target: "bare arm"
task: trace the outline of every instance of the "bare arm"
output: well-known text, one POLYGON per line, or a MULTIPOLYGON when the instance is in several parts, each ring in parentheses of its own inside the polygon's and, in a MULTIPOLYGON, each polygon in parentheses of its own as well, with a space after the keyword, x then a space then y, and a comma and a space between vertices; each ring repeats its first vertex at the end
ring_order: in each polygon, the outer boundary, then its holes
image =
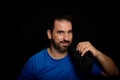
POLYGON ((95 48, 90 42, 86 41, 87 42, 80 42, 77 46, 76 50, 79 50, 81 54, 82 57, 87 51, 91 51, 94 56, 99 62, 102 66, 104 70, 103 69, 102 75, 107 76, 115 76, 119 74, 119 71, 113 60, 111 58, 104 54, 100 51, 95 48))
POLYGON ((106 76, 111 76, 118 75, 119 72, 117 67, 114 62, 111 58, 105 55, 101 52, 97 50, 96 49, 96 54, 98 55, 95 56, 97 59, 101 64, 104 70, 105 71, 101 73, 106 76))

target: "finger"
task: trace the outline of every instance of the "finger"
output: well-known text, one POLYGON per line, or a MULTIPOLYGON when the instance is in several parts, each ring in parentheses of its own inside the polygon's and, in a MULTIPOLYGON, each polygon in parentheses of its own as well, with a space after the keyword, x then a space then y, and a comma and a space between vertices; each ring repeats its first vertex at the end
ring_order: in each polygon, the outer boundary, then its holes
POLYGON ((87 43, 83 43, 85 44, 80 45, 80 47, 79 47, 81 52, 82 52, 90 45, 87 43))
POLYGON ((86 44, 86 42, 79 42, 76 48, 76 50, 80 50, 82 46, 86 44))
POLYGON ((84 48, 82 52, 81 56, 84 56, 85 55, 88 50, 89 52, 89 46, 88 46, 84 48))
POLYGON ((78 48, 79 53, 83 54, 84 55, 83 53, 85 48, 89 45, 88 44, 84 42, 83 44, 83 42, 79 44, 77 48, 78 48))

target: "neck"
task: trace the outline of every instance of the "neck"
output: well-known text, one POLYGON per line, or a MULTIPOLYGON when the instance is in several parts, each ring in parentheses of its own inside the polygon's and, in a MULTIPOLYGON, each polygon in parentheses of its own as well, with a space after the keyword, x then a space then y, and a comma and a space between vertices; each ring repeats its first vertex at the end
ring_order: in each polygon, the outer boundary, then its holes
POLYGON ((52 48, 48 48, 48 52, 50 56, 54 59, 60 59, 65 57, 68 53, 67 52, 61 53, 59 52, 55 49, 51 47, 52 48))

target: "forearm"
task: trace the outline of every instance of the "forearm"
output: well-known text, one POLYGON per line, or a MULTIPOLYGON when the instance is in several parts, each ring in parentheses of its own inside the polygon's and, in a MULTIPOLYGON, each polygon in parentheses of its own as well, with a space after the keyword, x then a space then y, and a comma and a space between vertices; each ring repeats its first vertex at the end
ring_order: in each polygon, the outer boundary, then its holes
POLYGON ((76 48, 77 51, 78 49, 81 54, 82 57, 87 51, 91 51, 94 57, 96 57, 96 58, 102 66, 104 70, 103 70, 105 75, 112 76, 120 74, 119 73, 119 71, 113 60, 109 57, 98 50, 88 41, 84 41, 86 42, 79 42, 77 46, 77 50, 76 48))
POLYGON ((97 50, 96 53, 98 54, 95 56, 102 66, 104 70, 104 73, 108 75, 108 76, 112 76, 120 74, 119 73, 119 71, 117 67, 112 59, 101 52, 97 50))

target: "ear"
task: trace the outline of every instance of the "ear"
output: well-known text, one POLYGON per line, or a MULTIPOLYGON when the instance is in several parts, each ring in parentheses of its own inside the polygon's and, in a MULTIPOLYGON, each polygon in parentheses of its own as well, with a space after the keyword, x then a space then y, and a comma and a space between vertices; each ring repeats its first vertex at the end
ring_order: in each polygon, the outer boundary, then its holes
POLYGON ((51 38, 51 31, 49 30, 47 30, 47 35, 50 40, 51 38))

